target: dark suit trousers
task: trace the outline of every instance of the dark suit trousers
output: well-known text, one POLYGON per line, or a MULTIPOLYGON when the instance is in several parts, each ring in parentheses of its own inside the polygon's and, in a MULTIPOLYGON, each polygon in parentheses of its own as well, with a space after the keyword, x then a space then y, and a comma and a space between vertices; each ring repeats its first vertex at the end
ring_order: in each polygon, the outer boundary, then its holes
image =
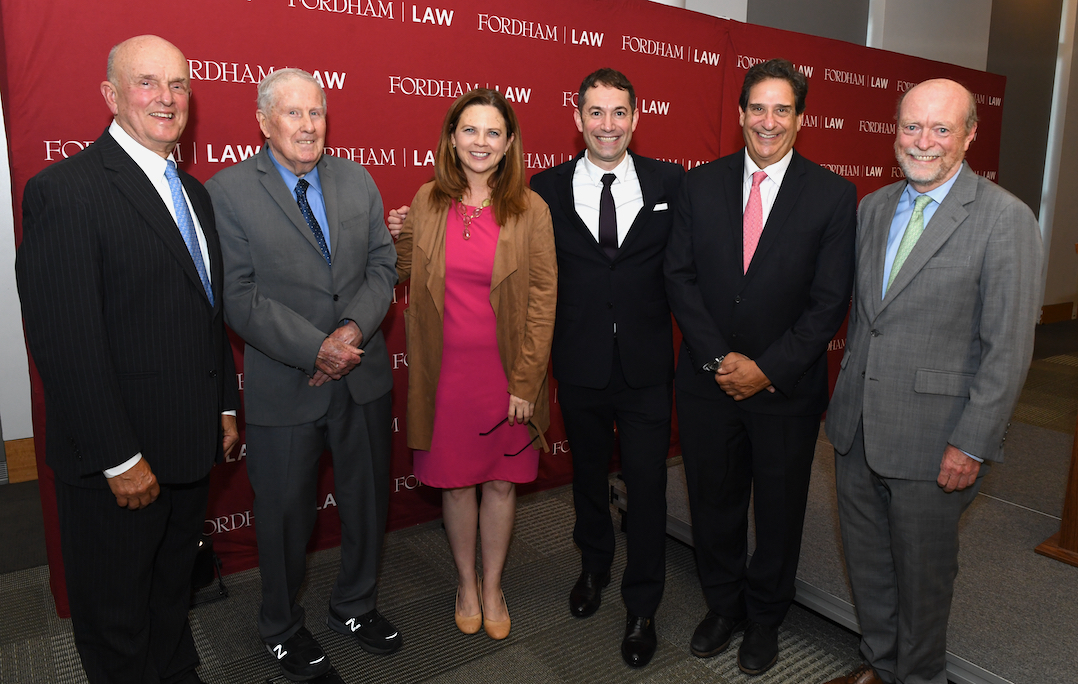
MULTIPOLYGON (((377 575, 387 517, 391 439, 391 402, 389 393, 367 404, 355 404, 344 381, 331 381, 333 394, 327 414, 315 422, 291 426, 247 425, 248 475, 255 494, 254 509, 262 589, 262 605, 258 621, 259 636, 268 644, 282 643, 304 625, 304 610, 295 600, 305 575, 306 549, 321 502, 316 501, 319 461, 324 448, 332 452, 334 471, 334 496, 341 521, 341 568, 330 598, 330 607, 345 619, 374 610, 377 598, 377 575)), ((347 632, 348 627, 330 618, 331 626, 347 632)))
POLYGON ((55 480, 62 549, 75 642, 90 684, 167 684, 184 680, 199 663, 188 619, 192 571, 208 500, 208 477, 196 483, 184 485, 161 485, 159 498, 147 507, 134 511, 119 507, 111 490, 82 488, 55 480))
POLYGON ((582 566, 585 571, 599 573, 609 571, 613 560, 615 544, 609 505, 609 466, 614 446, 616 425, 620 443, 621 466, 629 501, 627 520, 627 563, 621 586, 623 599, 630 615, 654 617, 665 585, 666 465, 671 429, 671 383, 635 389, 627 386, 616 345, 610 381, 605 389, 593 389, 559 382, 558 395, 574 467, 573 489, 576 517, 574 539, 582 553, 582 566))
POLYGON ((777 626, 783 621, 795 594, 794 582, 797 568, 812 460, 820 424, 820 416, 777 416, 749 412, 725 397, 713 400, 679 391, 677 395, 678 423, 690 503, 693 538, 701 584, 709 609, 732 618, 746 617, 765 626, 777 626), (751 560, 746 567, 749 495, 754 501, 756 544, 751 560))
POLYGON ((836 456, 836 484, 843 545, 855 605, 862 633, 861 654, 885 682, 946 684, 946 634, 955 578, 958 571, 958 519, 976 496, 987 468, 982 466, 975 484, 965 490, 947 493, 934 482, 885 478, 873 472, 866 462, 863 429, 859 424, 850 453, 836 456))

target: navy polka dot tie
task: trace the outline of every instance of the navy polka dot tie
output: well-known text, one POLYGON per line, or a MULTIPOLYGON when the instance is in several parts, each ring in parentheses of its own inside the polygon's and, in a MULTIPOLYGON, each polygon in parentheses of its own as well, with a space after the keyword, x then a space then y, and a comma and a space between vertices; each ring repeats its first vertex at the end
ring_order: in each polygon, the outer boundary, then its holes
POLYGON ((315 238, 323 256, 327 262, 331 264, 330 252, 324 235, 311 209, 306 196, 306 192, 309 184, 306 180, 302 178, 298 180, 295 190, 299 209, 315 238))

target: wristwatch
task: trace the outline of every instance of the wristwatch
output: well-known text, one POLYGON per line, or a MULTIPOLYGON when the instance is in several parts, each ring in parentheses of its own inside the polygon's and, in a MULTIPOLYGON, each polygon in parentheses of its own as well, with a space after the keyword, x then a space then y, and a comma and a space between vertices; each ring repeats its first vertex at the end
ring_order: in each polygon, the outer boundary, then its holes
POLYGON ((720 368, 725 357, 725 355, 717 357, 703 366, 701 370, 711 373, 716 373, 720 368))

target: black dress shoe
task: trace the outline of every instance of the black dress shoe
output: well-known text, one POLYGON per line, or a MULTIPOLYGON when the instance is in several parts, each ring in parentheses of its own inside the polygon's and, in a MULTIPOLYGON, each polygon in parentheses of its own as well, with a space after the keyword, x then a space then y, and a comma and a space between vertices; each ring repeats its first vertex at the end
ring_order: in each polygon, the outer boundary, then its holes
POLYGON ((654 619, 649 617, 642 617, 627 615, 625 634, 621 646, 621 653, 625 662, 632 667, 642 667, 648 664, 654 655, 657 645, 657 640, 654 619))
POLYGON ((755 622, 750 622, 738 652, 738 668, 747 675, 757 675, 766 671, 776 662, 778 654, 778 626, 770 627, 759 624, 755 622))
POLYGON ((266 644, 267 650, 275 657, 285 676, 291 681, 307 681, 324 674, 330 670, 331 664, 318 643, 305 627, 301 627, 297 632, 283 642, 276 644, 266 644))
POLYGON ((398 630, 383 616, 376 609, 359 616, 345 618, 336 613, 331 606, 329 613, 328 626, 342 634, 354 636, 364 650, 372 654, 383 655, 391 654, 401 647, 403 640, 398 630), (333 622, 339 622, 340 626, 333 622))
POLYGON ((584 618, 594 614, 601 605, 602 597, 602 589, 609 585, 611 577, 610 572, 600 573, 591 573, 583 570, 569 596, 570 611, 575 617, 584 618))
POLYGON ((697 627, 690 642, 690 652, 697 657, 706 658, 714 656, 726 649, 729 645, 733 634, 744 629, 748 621, 744 618, 736 619, 724 616, 710 609, 707 614, 697 627))

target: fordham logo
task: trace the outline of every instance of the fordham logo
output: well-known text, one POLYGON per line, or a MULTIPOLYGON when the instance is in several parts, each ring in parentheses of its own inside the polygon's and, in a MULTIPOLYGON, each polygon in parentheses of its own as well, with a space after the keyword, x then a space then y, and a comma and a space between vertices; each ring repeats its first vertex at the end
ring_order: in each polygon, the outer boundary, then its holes
POLYGON ((881 122, 860 120, 858 131, 862 132, 882 134, 892 135, 896 135, 896 124, 893 122, 881 122))
POLYGON ((289 0, 288 8, 299 8, 335 14, 339 14, 394 20, 394 4, 393 0, 385 2, 381 0, 289 0))
POLYGON ((214 518, 204 520, 204 534, 211 535, 234 531, 254 525, 254 516, 252 510, 247 510, 228 515, 218 516, 214 518))
POLYGON ((53 161, 61 158, 65 159, 90 145, 94 141, 56 140, 44 140, 45 152, 45 161, 53 161))
MULTIPOLYGON (((736 62, 737 68, 746 70, 758 64, 768 60, 762 57, 757 57, 745 55, 737 55, 736 62)), ((810 65, 794 65, 796 69, 808 78, 813 78, 814 67, 810 65)))
POLYGON ((537 22, 480 13, 478 17, 478 31, 485 31, 518 37, 548 41, 559 42, 558 26, 547 25, 537 22))
POLYGON ((622 50, 680 60, 685 60, 685 47, 681 45, 633 36, 622 35, 622 50))
MULTIPOLYGON (((188 59, 190 76, 192 81, 216 81, 220 82, 258 84, 265 77, 281 67, 223 61, 188 59)), ((346 76, 346 72, 340 72, 316 69, 311 72, 314 77, 324 89, 343 89, 346 76)))
POLYGON ((824 80, 843 84, 860 86, 886 90, 889 85, 889 79, 848 71, 824 68, 824 80))
POLYGON ((422 484, 414 474, 407 474, 409 475, 394 478, 394 493, 400 492, 402 488, 406 490, 413 490, 424 485, 422 484))

